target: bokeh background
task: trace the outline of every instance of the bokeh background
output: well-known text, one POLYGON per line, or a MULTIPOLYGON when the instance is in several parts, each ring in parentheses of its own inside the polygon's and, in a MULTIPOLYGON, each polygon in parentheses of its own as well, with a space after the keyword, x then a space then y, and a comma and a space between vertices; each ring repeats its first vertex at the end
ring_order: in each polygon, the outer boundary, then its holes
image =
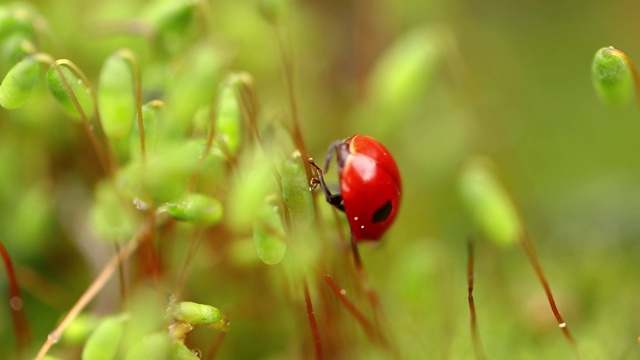
MULTIPOLYGON (((640 333, 638 263, 640 256, 640 160, 640 115, 634 103, 613 110, 598 102, 591 83, 590 64, 597 49, 611 44, 639 60, 638 25, 639 3, 631 1, 455 1, 308 0, 291 2, 283 26, 294 67, 294 88, 305 141, 312 156, 322 159, 329 143, 356 133, 373 135, 391 149, 403 178, 403 204, 396 223, 377 246, 361 246, 362 256, 372 285, 380 295, 386 333, 397 352, 391 354, 370 343, 347 312, 336 315, 349 337, 333 341, 337 357, 430 359, 473 359, 469 320, 466 271, 468 235, 476 238, 476 301, 480 338, 489 359, 565 359, 573 356, 551 313, 538 280, 520 247, 500 249, 478 237, 457 194, 459 169, 468 157, 480 154, 495 159, 502 180, 517 203, 559 305, 585 359, 631 359, 640 357, 640 333), (391 54, 408 61, 405 65, 384 69, 391 54), (394 93, 395 80, 403 90, 394 93)), ((101 174, 82 128, 67 120, 42 85, 24 107, 16 111, 0 110, 0 239, 13 257, 22 286, 34 347, 39 346, 113 253, 113 249, 87 235, 86 210, 101 174)), ((194 301, 211 304, 227 312, 232 324, 217 358, 294 358, 313 357, 305 309, 289 299, 282 271, 258 262, 251 246, 229 245, 244 236, 217 231, 231 238, 217 252, 214 240, 205 245, 215 261, 196 260, 185 288, 194 301)), ((55 57, 72 59, 96 82, 102 61, 118 47, 131 47, 143 60, 143 75, 153 78, 152 54, 146 38, 112 31, 114 22, 135 18, 145 4, 141 1, 51 1, 31 2, 48 23, 42 46, 55 57)), ((206 1, 210 41, 234 56, 230 68, 251 73, 265 117, 290 117, 277 38, 258 10, 257 1, 210 1, 206 1)), ((99 315, 116 312, 119 299, 118 284, 113 281, 89 309, 99 315)), ((13 354, 15 342, 7 305, 0 307, 0 353, 13 354)), ((331 274, 354 289, 354 301, 366 311, 368 303, 352 277, 331 274)), ((62 342, 51 353, 73 358, 81 346, 62 342)), ((0 298, 8 298, 6 277, 0 277, 0 298)), ((337 247, 346 265, 350 255, 337 247)))

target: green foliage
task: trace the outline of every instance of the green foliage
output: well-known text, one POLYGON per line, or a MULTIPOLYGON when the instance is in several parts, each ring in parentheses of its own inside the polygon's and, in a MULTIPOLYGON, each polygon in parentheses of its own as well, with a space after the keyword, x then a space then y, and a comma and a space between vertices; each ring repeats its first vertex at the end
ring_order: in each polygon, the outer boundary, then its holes
MULTIPOLYGON (((469 358, 473 351, 469 335, 466 284, 467 256, 464 239, 476 229, 493 244, 507 246, 518 240, 525 226, 530 229, 554 291, 585 355, 634 358, 638 354, 637 295, 625 279, 636 270, 640 248, 637 244, 637 155, 630 149, 640 131, 640 121, 602 121, 608 112, 589 100, 582 38, 617 38, 634 19, 633 11, 608 19, 610 7, 555 4, 553 16, 526 19, 493 4, 400 1, 388 2, 339 2, 155 0, 121 3, 99 0, 87 5, 75 1, 0 4, 0 133, 0 235, 16 266, 33 343, 25 352, 29 358, 97 275, 111 270, 109 278, 49 352, 59 358, 78 357, 84 346, 85 358, 178 359, 215 358, 314 358, 310 317, 315 317, 324 358, 469 358), (403 204, 396 223, 381 243, 358 245, 365 272, 355 268, 345 215, 327 204, 319 192, 309 193, 308 156, 321 163, 327 144, 355 133, 379 136, 397 160, 403 179, 403 204), (499 160, 531 223, 524 223, 489 160, 474 158, 457 174, 459 161, 481 151, 499 160), (371 339, 349 303, 383 334, 385 342, 371 339), (460 195, 475 227, 470 227, 456 195, 460 195), (49 93, 38 84, 43 66, 50 66, 44 78, 49 93), (333 278, 339 289, 327 288, 326 275, 333 278), (203 299, 215 306, 191 303, 183 299, 203 299), (86 124, 62 121, 67 117, 90 121, 86 124), (143 104, 141 120, 136 110, 138 99, 143 104)), ((521 253, 491 250, 479 244, 476 250, 476 298, 480 335, 488 358, 566 358, 571 354, 546 312, 546 300, 521 253)), ((592 71, 596 91, 606 104, 623 105, 633 94, 634 70, 628 56, 607 47, 597 52, 592 71)), ((10 321, 0 321, 0 354, 19 359, 10 321)), ((326 181, 332 190, 339 188, 338 170, 334 161, 326 181)), ((10 307, 0 307, 0 319, 10 319, 10 307)), ((624 120, 633 109, 617 111, 615 120, 624 120)), ((532 14, 548 10, 532 4, 532 14)))

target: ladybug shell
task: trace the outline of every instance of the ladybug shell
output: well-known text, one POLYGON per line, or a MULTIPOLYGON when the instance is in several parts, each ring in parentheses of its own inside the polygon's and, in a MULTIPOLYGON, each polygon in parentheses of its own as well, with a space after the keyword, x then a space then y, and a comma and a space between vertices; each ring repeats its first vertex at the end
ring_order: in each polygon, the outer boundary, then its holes
POLYGON ((401 181, 398 169, 394 159, 383 145, 373 138, 360 135, 355 135, 350 138, 346 139, 338 153, 338 161, 340 165, 340 185, 344 208, 354 238, 359 241, 368 240, 378 240, 386 231, 393 222, 397 214, 399 207, 401 188, 401 181))

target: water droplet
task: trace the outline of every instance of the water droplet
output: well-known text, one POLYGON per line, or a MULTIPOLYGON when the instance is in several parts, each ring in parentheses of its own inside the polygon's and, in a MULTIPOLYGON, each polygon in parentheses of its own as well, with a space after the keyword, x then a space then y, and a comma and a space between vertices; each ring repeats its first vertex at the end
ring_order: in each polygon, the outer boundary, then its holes
POLYGON ((564 322, 560 324, 559 323, 559 328, 561 328, 561 329, 566 327, 566 323, 564 322))
POLYGON ((340 294, 344 296, 345 294, 346 296, 346 292, 347 293, 345 289, 341 289, 340 292, 340 294))
POLYGON ((365 229, 363 228, 366 226, 362 225, 360 227, 361 229, 365 229))
POLYGON ((202 354, 201 350, 200 350, 196 348, 195 348, 191 350, 192 353, 199 358, 203 357, 202 356, 202 354))
POLYGON ((23 305, 23 302, 21 298, 16 296, 15 296, 10 299, 10 306, 12 309, 17 311, 18 310, 22 309, 23 305))
POLYGON ((359 217, 355 216, 357 217, 354 217, 354 221, 358 221, 359 217))
POLYGON ((48 333, 48 338, 53 344, 57 344, 60 340, 60 336, 54 333, 50 333, 49 335, 48 333))

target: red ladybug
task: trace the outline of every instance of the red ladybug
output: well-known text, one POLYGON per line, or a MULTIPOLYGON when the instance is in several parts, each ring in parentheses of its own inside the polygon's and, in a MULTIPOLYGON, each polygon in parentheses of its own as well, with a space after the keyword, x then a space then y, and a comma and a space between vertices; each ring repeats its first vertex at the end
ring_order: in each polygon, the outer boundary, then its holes
POLYGON ((327 202, 346 213, 352 234, 357 241, 372 240, 378 240, 386 231, 394 221, 399 207, 401 191, 401 181, 399 172, 395 161, 387 149, 379 142, 371 137, 360 135, 354 135, 346 139, 334 142, 329 148, 326 158, 324 171, 318 167, 312 159, 308 159, 310 163, 316 170, 319 178, 313 178, 311 182, 311 191, 319 184, 325 195, 327 202), (323 175, 327 171, 334 152, 336 153, 340 183, 341 194, 332 194, 326 185, 323 175))

